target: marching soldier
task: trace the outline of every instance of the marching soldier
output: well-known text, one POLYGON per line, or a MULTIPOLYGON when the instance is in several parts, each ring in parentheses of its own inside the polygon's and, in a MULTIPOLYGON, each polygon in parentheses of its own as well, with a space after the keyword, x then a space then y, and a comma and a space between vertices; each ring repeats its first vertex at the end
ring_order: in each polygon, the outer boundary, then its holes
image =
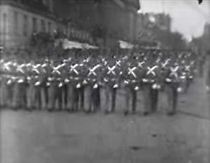
POLYGON ((158 92, 160 88, 159 81, 159 76, 160 68, 158 63, 157 65, 156 57, 157 57, 154 52, 155 51, 148 51, 146 55, 145 61, 146 63, 146 72, 142 80, 144 84, 144 89, 143 87, 144 95, 144 106, 145 108, 144 115, 148 115, 148 114, 156 111, 157 110, 158 98, 158 92))
POLYGON ((118 89, 120 85, 119 84, 120 70, 121 66, 120 63, 120 59, 117 60, 116 56, 113 55, 113 56, 108 59, 110 60, 105 61, 104 70, 103 78, 103 82, 105 86, 105 98, 106 104, 105 113, 110 113, 115 112, 116 103, 116 99, 117 89, 118 89))
POLYGON ((88 70, 87 78, 88 82, 87 90, 89 93, 89 100, 88 113, 93 112, 95 112, 100 109, 100 85, 102 69, 102 65, 97 58, 92 58, 95 56, 92 56, 90 63, 89 61, 88 70))
POLYGON ((126 116, 129 112, 129 111, 131 107, 132 113, 134 113, 136 112, 137 96, 137 91, 139 90, 140 82, 139 78, 140 78, 139 74, 137 74, 138 69, 138 65, 137 58, 138 57, 134 56, 128 60, 127 65, 128 66, 124 66, 125 69, 123 75, 124 80, 124 85, 126 92, 126 107, 124 113, 126 116))
POLYGON ((168 114, 170 115, 174 115, 176 112, 177 107, 178 95, 180 79, 180 74, 181 76, 180 69, 180 65, 176 62, 172 63, 172 64, 169 69, 168 74, 166 78, 166 91, 168 100, 166 101, 168 101, 168 105, 166 106, 170 109, 169 110, 168 114))

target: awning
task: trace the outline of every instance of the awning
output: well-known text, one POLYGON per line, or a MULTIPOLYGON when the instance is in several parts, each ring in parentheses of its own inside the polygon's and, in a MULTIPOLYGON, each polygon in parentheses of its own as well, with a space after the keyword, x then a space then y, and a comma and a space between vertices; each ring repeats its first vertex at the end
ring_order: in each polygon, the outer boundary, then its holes
POLYGON ((121 49, 133 49, 134 47, 134 45, 125 41, 119 40, 119 45, 121 49))
POLYGON ((83 49, 82 44, 78 42, 74 41, 70 41, 66 39, 64 39, 63 42, 63 49, 66 49, 64 50, 69 49, 83 49))
POLYGON ((69 41, 68 39, 64 39, 63 42, 63 47, 65 50, 68 49, 98 49, 98 47, 96 46, 91 45, 87 43, 82 43, 74 41, 69 41))

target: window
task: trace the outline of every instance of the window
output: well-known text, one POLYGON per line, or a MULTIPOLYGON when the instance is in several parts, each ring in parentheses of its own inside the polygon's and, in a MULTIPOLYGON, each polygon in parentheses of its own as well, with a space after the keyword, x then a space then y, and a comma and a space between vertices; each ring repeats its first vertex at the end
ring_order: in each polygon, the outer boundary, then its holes
POLYGON ((52 23, 50 22, 48 22, 48 33, 51 33, 52 28, 51 30, 52 26, 52 23))
POLYGON ((33 33, 36 33, 38 31, 37 28, 37 20, 38 19, 34 18, 32 20, 33 27, 32 25, 33 31, 32 29, 33 33))
POLYGON ((5 12, 3 15, 3 33, 4 35, 7 34, 7 14, 5 12))
POLYGON ((18 25, 18 12, 15 11, 14 14, 14 34, 17 35, 18 33, 18 28, 19 30, 18 25))
POLYGON ((27 15, 23 15, 23 22, 24 20, 23 27, 23 35, 26 36, 27 36, 28 31, 27 33, 28 27, 28 19, 27 15))
POLYGON ((45 23, 43 19, 41 21, 41 30, 42 32, 46 32, 45 25, 45 23))

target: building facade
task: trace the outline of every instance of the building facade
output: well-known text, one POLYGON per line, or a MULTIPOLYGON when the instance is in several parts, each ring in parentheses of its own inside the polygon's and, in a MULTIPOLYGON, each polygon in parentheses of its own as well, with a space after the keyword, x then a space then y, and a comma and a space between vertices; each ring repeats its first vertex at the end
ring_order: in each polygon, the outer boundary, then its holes
POLYGON ((139 0, 55 0, 55 13, 60 17, 62 17, 68 21, 72 24, 74 24, 79 28, 89 32, 94 38, 102 38, 105 42, 105 44, 108 43, 114 44, 109 40, 121 40, 132 41, 135 39, 136 29, 136 24, 137 12, 140 7, 139 0))
POLYGON ((1 46, 10 47, 18 47, 27 46, 31 37, 33 33, 41 32, 45 32, 52 33, 57 27, 57 23, 54 14, 53 0, 0 0, 0 44, 1 46))
POLYGON ((73 39, 78 38, 83 41, 91 42, 95 42, 94 38, 102 40, 102 44, 115 44, 111 41, 121 40, 133 42, 136 36, 136 31, 137 11, 140 7, 139 0, 0 0, 0 46, 11 47, 27 46, 30 38, 33 33, 44 32, 52 33, 59 30, 73 39))

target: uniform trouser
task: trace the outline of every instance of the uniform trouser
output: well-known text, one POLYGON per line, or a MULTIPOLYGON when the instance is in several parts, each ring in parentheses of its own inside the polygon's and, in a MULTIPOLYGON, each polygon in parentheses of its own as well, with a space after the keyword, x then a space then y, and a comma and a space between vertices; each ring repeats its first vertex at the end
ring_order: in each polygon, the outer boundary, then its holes
POLYGON ((136 112, 137 97, 137 91, 136 91, 132 88, 126 87, 125 90, 126 90, 125 99, 126 104, 125 107, 126 105, 125 109, 125 113, 127 113, 131 110, 133 111, 131 112, 136 112))
POLYGON ((153 112, 157 111, 158 103, 159 90, 158 89, 154 89, 150 88, 150 92, 151 104, 151 111, 153 112))
POLYGON ((84 93, 84 110, 90 112, 92 108, 90 107, 92 107, 91 94, 92 89, 91 85, 87 85, 85 88, 84 93))
POLYGON ((79 109, 79 89, 75 87, 73 87, 73 91, 72 94, 73 92, 72 99, 73 104, 72 107, 73 112, 74 111, 78 111, 79 109))
POLYGON ((115 88, 107 86, 105 89, 106 89, 105 91, 105 95, 106 107, 105 105, 106 112, 115 112, 116 108, 116 102, 117 88, 115 88))
POLYGON ((84 110, 84 102, 85 98, 84 100, 85 96, 84 94, 85 88, 85 86, 81 86, 81 88, 77 89, 78 93, 78 105, 79 109, 84 110))
POLYGON ((27 87, 26 83, 16 83, 14 87, 14 99, 13 97, 14 101, 13 99, 14 105, 14 107, 21 107, 26 108, 27 106, 27 87))
POLYGON ((68 108, 68 85, 66 84, 64 84, 63 88, 62 86, 63 97, 63 101, 64 109, 67 110, 68 108))
POLYGON ((94 89, 93 87, 91 91, 91 96, 92 110, 95 111, 100 110, 100 87, 96 88, 94 89))
POLYGON ((36 87, 33 85, 35 84, 29 84, 27 91, 27 107, 30 109, 32 109, 36 107, 35 96, 36 89, 35 91, 36 87))
POLYGON ((176 113, 177 107, 178 96, 177 87, 178 87, 177 84, 168 84, 166 88, 167 98, 167 103, 168 101, 167 106, 167 107, 169 111, 169 113, 176 113))
POLYGON ((35 108, 41 110, 42 108, 42 90, 41 86, 35 86, 35 98, 34 96, 35 99, 34 100, 35 108))
POLYGON ((44 109, 45 108, 48 109, 49 101, 49 96, 48 91, 49 87, 47 86, 43 86, 41 91, 42 95, 42 99, 43 103, 42 105, 44 109))
POLYGON ((8 85, 7 86, 6 82, 1 82, 0 91, 1 91, 0 94, 0 104, 1 106, 5 106, 12 107, 13 105, 11 104, 13 104, 14 88, 14 84, 8 85))
POLYGON ((85 109, 83 109, 88 111, 86 112, 94 112, 100 109, 100 91, 101 89, 99 87, 94 89, 92 86, 93 85, 88 85, 85 87, 84 96, 84 105, 85 109))
POLYGON ((191 84, 193 81, 193 79, 186 78, 188 79, 186 79, 185 88, 185 93, 188 93, 189 88, 191 84))
POLYGON ((152 108, 151 102, 152 104, 150 93, 151 95, 151 85, 149 84, 145 84, 142 89, 143 95, 143 101, 144 109, 144 113, 150 113, 151 111, 151 106, 152 108))
POLYGON ((74 96, 74 86, 71 84, 70 83, 67 87, 67 108, 65 108, 69 111, 72 111, 74 106, 74 98, 73 100, 74 96))

